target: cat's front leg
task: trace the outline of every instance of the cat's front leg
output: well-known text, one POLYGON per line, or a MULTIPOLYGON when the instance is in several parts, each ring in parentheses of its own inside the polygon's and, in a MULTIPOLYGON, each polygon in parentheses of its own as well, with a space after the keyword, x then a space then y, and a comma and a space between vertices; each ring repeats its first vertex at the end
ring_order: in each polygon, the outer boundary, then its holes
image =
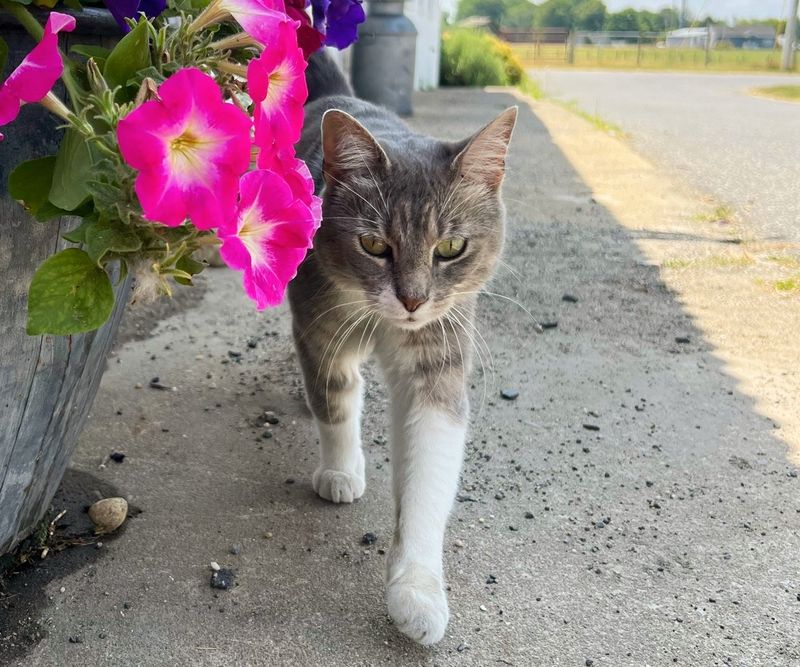
POLYGON ((395 500, 396 527, 387 567, 386 598, 389 613, 402 633, 423 644, 433 644, 442 639, 449 619, 449 613, 443 575, 443 543, 447 520, 456 494, 463 456, 467 417, 467 403, 460 369, 451 369, 445 372, 431 393, 431 383, 417 380, 408 386, 396 388, 393 397, 393 484, 395 500))
POLYGON ((295 341, 303 372, 308 404, 312 412, 320 440, 320 462, 312 477, 313 488, 320 497, 335 503, 350 503, 362 496, 365 490, 365 462, 361 444, 360 419, 362 404, 363 383, 359 370, 359 357, 346 352, 336 356, 323 367, 318 349, 296 334, 295 341))

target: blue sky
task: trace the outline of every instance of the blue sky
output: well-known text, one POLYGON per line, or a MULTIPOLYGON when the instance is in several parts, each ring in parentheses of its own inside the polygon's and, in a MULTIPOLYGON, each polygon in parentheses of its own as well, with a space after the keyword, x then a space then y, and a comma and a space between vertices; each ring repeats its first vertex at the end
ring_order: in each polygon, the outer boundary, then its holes
MULTIPOLYGON (((704 15, 709 14, 722 19, 741 18, 772 18, 783 17, 788 11, 788 0, 688 0, 688 6, 693 15, 704 15)), ((617 11, 629 7, 653 10, 671 6, 680 7, 680 0, 604 0, 610 11, 617 11)))

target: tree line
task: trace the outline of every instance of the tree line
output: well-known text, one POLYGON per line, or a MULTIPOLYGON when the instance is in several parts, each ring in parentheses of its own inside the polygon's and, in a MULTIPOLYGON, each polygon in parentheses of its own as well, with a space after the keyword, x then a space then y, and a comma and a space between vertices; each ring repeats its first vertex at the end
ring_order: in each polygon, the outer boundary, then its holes
MULTIPOLYGON (((488 17, 494 30, 501 28, 565 28, 571 30, 600 31, 628 31, 663 32, 676 29, 684 25, 710 25, 722 23, 711 16, 700 17, 682 16, 673 7, 655 11, 627 9, 610 13, 602 0, 548 0, 536 6, 528 0, 459 0, 456 18, 460 20, 473 16, 488 17)), ((764 21, 739 22, 745 24, 763 23, 773 25, 778 33, 782 33, 785 22, 776 19, 764 21)))

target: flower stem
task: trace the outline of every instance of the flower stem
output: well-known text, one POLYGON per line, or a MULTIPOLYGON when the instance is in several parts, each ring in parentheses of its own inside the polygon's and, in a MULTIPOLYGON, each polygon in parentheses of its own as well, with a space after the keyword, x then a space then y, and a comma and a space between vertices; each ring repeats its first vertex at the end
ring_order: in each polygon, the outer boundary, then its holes
POLYGON ((40 104, 54 114, 67 121, 71 120, 72 115, 70 111, 59 98, 55 96, 52 92, 48 92, 46 96, 39 101, 40 104))
POLYGON ((222 60, 216 64, 217 69, 223 72, 245 78, 247 77, 247 67, 238 63, 222 60))
POLYGON ((219 0, 212 0, 187 27, 187 31, 191 36, 203 28, 218 22, 228 15, 228 12, 219 6, 219 0))
POLYGON ((43 28, 31 13, 22 5, 16 2, 5 0, 0 0, 0 6, 15 18, 36 41, 41 41, 43 34, 43 28))

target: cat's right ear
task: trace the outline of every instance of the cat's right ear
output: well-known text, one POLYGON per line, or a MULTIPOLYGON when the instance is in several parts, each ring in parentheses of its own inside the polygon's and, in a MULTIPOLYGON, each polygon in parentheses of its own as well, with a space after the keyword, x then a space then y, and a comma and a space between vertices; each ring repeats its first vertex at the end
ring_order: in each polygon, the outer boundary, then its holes
POLYGON ((390 166, 390 161, 377 141, 368 130, 353 117, 342 110, 332 109, 325 112, 322 119, 323 175, 328 185, 344 181, 355 175, 369 176, 390 166))

